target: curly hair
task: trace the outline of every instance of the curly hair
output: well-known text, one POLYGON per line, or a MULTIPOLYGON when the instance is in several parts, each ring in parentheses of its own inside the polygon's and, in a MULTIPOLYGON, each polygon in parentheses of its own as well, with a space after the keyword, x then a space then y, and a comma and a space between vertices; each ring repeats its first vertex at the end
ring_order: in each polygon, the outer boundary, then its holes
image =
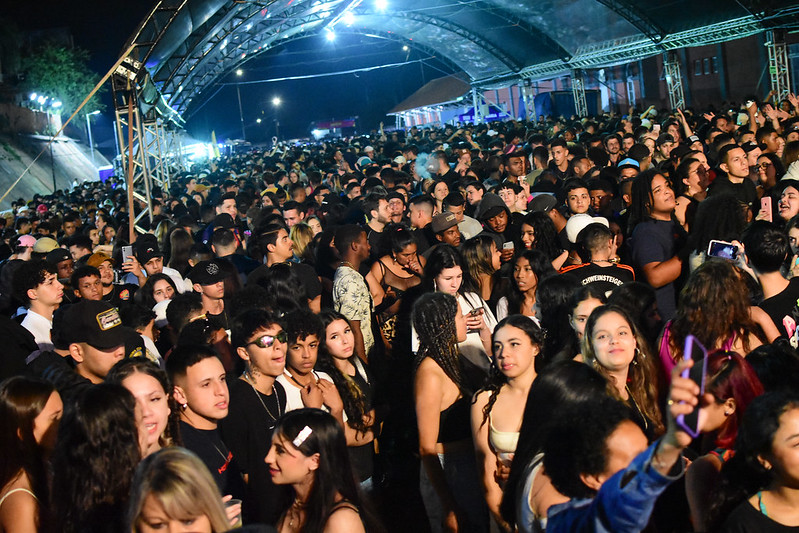
POLYGON ((501 389, 503 385, 507 383, 507 377, 498 369, 497 364, 498 353, 496 353, 497 347, 495 343, 497 333, 504 327, 512 327, 521 330, 528 338, 533 346, 537 347, 539 352, 535 358, 533 364, 537 362, 537 356, 540 356, 544 343, 544 333, 540 327, 526 316, 515 314, 507 317, 501 321, 495 328, 492 336, 493 360, 488 378, 485 384, 474 397, 473 402, 476 401, 478 394, 483 391, 489 391, 489 397, 487 402, 483 409, 483 419, 480 426, 485 424, 501 389))
MULTIPOLYGON (((641 412, 654 426, 653 432, 656 436, 662 434, 665 428, 660 410, 658 406, 658 385, 659 381, 658 368, 644 338, 639 331, 635 323, 623 308, 611 305, 603 305, 594 310, 587 321, 583 341, 582 352, 584 360, 612 382, 612 378, 605 368, 597 361, 593 343, 593 332, 597 321, 603 316, 609 313, 615 313, 619 315, 625 320, 632 330, 637 346, 633 360, 629 366, 627 384, 630 397, 641 412)), ((609 390, 618 400, 622 399, 618 392, 617 384, 609 390)))
MULTIPOLYGON (((514 274, 516 269, 517 263, 521 260, 526 260, 536 278, 536 285, 540 284, 547 277, 553 276, 557 273, 553 268, 550 260, 545 253, 536 249, 524 250, 515 257, 514 262, 514 274)), ((512 280, 507 296, 509 314, 521 313, 524 300, 524 294, 519 290, 515 276, 511 276, 512 280)))
POLYGON ((416 355, 415 364, 416 370, 424 358, 429 357, 439 365, 448 377, 466 395, 473 394, 462 373, 456 330, 454 319, 458 311, 458 302, 453 296, 440 292, 426 293, 418 299, 413 308, 413 325, 419 337, 419 348, 416 355))
POLYGON ((533 249, 539 250, 544 253, 550 262, 559 256, 563 251, 554 224, 547 214, 543 212, 531 212, 522 220, 522 232, 525 224, 533 229, 534 239, 532 246, 533 249))
MULTIPOLYGON (((365 424, 363 420, 368 411, 363 392, 351 376, 339 370, 334 361, 334 357, 330 353, 326 344, 327 334, 321 335, 317 364, 318 368, 331 376, 344 404, 344 410, 347 415, 347 424, 360 433, 364 433, 373 427, 365 424)), ((323 310, 319 315, 325 331, 331 323, 342 320, 350 324, 345 317, 339 313, 331 310, 323 310)), ((348 360, 357 368, 356 361, 358 356, 354 353, 348 360)))
POLYGON ((711 259, 704 263, 692 273, 680 294, 680 302, 670 328, 669 349, 675 362, 681 358, 686 337, 692 333, 707 349, 713 349, 731 337, 740 338, 747 354, 750 350, 749 333, 755 333, 761 340, 765 340, 761 328, 751 318, 749 308, 748 289, 742 275, 731 262, 721 259, 711 259))
POLYGON ((61 425, 53 458, 53 515, 59 517, 61 531, 67 532, 96 531, 112 529, 114 524, 118 525, 124 514, 123 510, 129 495, 133 473, 141 457, 138 441, 138 431, 135 418, 135 402, 129 391, 120 385, 104 383, 90 387, 78 397, 72 409, 68 409, 61 425))

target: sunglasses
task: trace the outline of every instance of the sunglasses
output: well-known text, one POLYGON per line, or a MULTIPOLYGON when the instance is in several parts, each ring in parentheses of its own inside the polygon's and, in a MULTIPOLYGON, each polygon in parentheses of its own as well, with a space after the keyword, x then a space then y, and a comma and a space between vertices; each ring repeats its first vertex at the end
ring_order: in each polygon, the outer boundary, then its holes
POLYGON ((270 348, 277 341, 284 344, 287 343, 287 334, 285 331, 281 331, 281 332, 274 336, 270 335, 264 335, 260 337, 255 340, 248 343, 247 345, 255 344, 257 346, 261 348, 270 348))

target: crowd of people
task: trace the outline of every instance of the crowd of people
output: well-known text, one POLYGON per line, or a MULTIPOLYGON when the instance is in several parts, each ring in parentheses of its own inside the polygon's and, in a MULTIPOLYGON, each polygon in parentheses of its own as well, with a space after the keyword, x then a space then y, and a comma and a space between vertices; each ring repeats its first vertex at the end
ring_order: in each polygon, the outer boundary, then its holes
POLYGON ((751 101, 704 112, 647 110, 627 114, 418 128, 252 151, 174 169, 168 189, 153 188, 151 206, 137 202, 130 214, 122 181, 115 178, 17 202, 0 224, 0 324, 5 345, 0 360, 0 532, 298 531, 625 532, 754 532, 799 530, 799 478, 795 458, 799 434, 799 195, 799 98, 773 104, 751 101), (134 229, 128 221, 149 208, 134 229))

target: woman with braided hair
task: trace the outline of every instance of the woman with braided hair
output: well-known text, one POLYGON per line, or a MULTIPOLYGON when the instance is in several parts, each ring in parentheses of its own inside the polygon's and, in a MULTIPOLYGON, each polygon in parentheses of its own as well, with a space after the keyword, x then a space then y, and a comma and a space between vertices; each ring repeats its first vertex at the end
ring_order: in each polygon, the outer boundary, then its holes
POLYGON ((475 389, 470 383, 470 377, 476 368, 458 354, 457 343, 466 339, 466 321, 455 298, 447 293, 437 292, 423 295, 413 306, 413 325, 418 335, 420 343, 415 362, 416 369, 414 389, 421 461, 420 489, 432 531, 485 531, 487 527, 485 503, 480 490, 470 430, 470 400, 475 389))
POLYGON ((493 518, 499 522, 505 530, 509 529, 501 518, 500 509, 505 479, 507 478, 518 440, 528 394, 537 374, 535 364, 544 342, 544 333, 533 321, 522 315, 515 314, 506 318, 499 323, 493 334, 493 364, 488 384, 475 395, 471 409, 472 431, 482 483, 483 493, 493 518))

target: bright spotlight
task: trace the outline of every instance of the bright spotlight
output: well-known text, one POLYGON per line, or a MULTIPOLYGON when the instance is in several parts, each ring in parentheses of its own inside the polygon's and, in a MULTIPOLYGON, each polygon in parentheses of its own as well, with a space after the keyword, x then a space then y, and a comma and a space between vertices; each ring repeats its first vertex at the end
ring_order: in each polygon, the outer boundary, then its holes
POLYGON ((334 32, 330 30, 329 30, 327 31, 326 32, 326 36, 327 41, 331 42, 335 40, 336 36, 334 32))
POLYGON ((39 97, 38 95, 37 102, 41 105, 43 105, 47 99, 47 97, 40 95, 39 97))
POLYGON ((350 26, 355 22, 355 18, 354 14, 350 11, 349 11, 344 14, 344 15, 342 19, 345 24, 349 26, 350 26))
POLYGON ((236 71, 236 75, 238 76, 242 76, 243 74, 243 70, 241 69, 237 69, 236 71))
POLYGON ((388 4, 387 0, 375 0, 375 8, 379 11, 383 11, 387 9, 388 8, 388 4))
POLYGON ((404 51, 408 51, 409 49, 410 48, 406 45, 403 45, 402 50, 404 51))
POLYGON ((260 124, 261 122, 261 118, 257 118, 256 121, 256 123, 260 124))
POLYGON ((281 103, 281 98, 276 96, 277 97, 273 97, 271 103, 275 106, 279 106, 281 103))
POLYGON ((29 97, 31 101, 36 101, 37 97, 38 97, 37 93, 31 93, 29 97))
POLYGON ((51 103, 51 107, 55 108, 59 108, 63 105, 61 101, 57 100, 56 100, 51 103))

